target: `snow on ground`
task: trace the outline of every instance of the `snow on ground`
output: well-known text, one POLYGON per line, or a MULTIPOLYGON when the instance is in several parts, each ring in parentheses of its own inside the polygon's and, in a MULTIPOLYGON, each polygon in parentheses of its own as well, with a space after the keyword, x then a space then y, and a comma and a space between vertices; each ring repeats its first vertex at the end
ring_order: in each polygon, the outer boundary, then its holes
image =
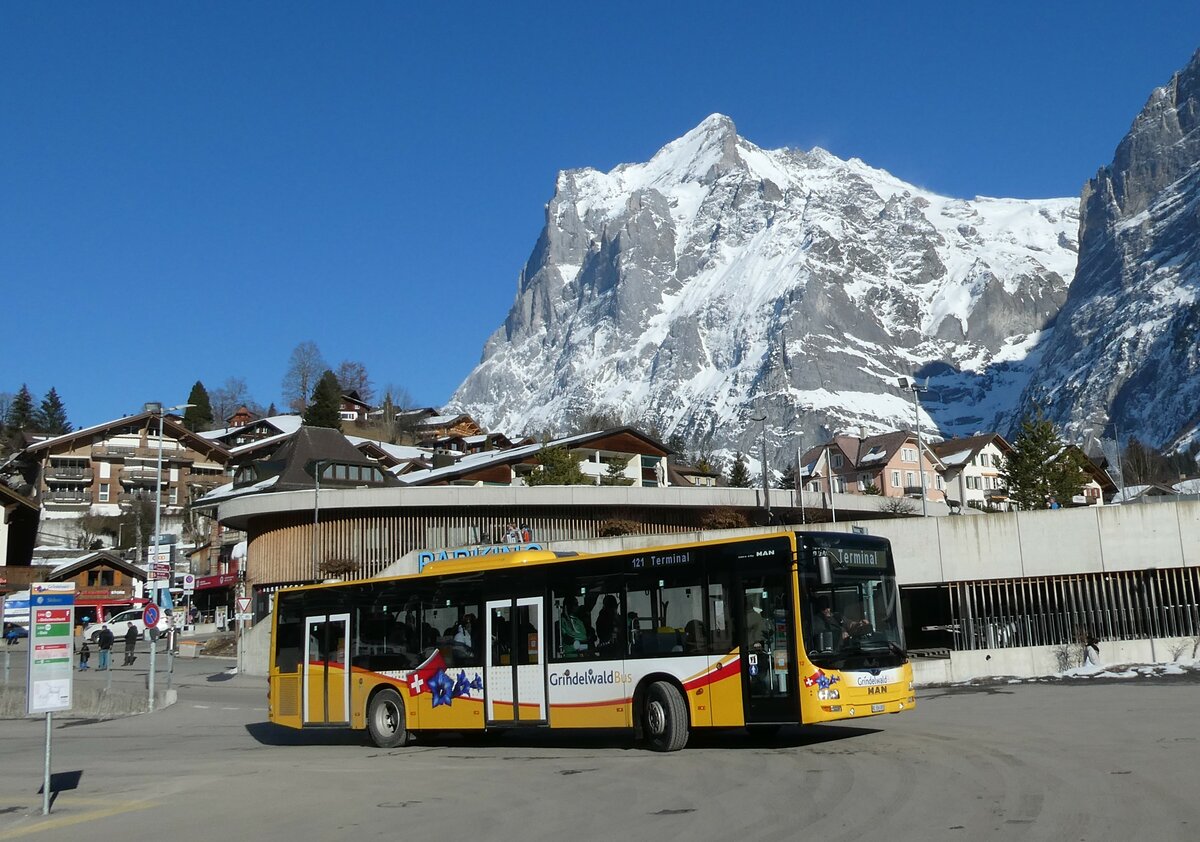
POLYGON ((1118 680, 1129 680, 1194 675, 1200 678, 1200 659, 1189 659, 1185 658, 1174 662, 1147 664, 1091 664, 1073 668, 1046 676, 1028 677, 1000 676, 982 677, 960 682, 955 682, 950 686, 970 686, 1001 681, 1007 684, 1072 681, 1083 681, 1095 679, 1118 680))

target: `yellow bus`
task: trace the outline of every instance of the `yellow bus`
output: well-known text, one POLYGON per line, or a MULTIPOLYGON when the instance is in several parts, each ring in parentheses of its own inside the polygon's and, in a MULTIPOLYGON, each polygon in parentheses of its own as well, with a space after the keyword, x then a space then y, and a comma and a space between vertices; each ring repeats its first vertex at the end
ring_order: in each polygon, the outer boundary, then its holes
POLYGON ((826 722, 910 710, 915 706, 912 673, 903 645, 899 600, 890 543, 881 538, 858 534, 782 532, 600 554, 564 554, 535 550, 432 563, 417 575, 298 587, 275 594, 269 685, 270 720, 283 726, 364 728, 378 747, 402 746, 411 732, 523 728, 629 728, 658 751, 684 748, 692 728, 740 728, 769 733, 784 725, 826 722))

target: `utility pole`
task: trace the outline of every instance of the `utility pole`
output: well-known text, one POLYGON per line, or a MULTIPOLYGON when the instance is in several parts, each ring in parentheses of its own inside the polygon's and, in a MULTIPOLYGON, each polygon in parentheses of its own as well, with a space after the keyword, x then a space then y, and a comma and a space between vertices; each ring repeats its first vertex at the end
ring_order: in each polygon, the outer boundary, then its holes
POLYGON ((771 524, 771 510, 769 492, 768 469, 765 423, 766 418, 765 414, 762 416, 756 416, 751 419, 760 422, 762 426, 761 431, 762 482, 764 506, 766 511, 767 526, 771 524))
POLYGON ((914 378, 900 377, 898 383, 902 389, 910 390, 913 395, 918 451, 919 482, 922 504, 922 517, 928 517, 926 483, 923 459, 923 443, 919 410, 918 393, 927 391, 927 386, 920 386, 914 378))

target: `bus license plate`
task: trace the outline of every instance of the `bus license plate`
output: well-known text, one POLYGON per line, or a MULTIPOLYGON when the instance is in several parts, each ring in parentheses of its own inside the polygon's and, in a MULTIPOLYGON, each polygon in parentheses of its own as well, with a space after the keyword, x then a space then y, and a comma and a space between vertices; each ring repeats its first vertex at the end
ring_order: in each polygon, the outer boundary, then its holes
POLYGON ((885 704, 879 703, 881 704, 872 704, 871 711, 872 709, 872 713, 880 713, 884 712, 885 708, 885 704))

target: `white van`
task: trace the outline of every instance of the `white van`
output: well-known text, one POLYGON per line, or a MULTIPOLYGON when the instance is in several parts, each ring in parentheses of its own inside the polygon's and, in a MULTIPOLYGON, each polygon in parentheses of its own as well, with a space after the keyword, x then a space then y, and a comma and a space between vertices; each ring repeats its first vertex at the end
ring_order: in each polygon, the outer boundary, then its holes
MULTIPOLYGON (((82 633, 83 637, 93 643, 98 643, 100 631, 104 628, 109 628, 112 632, 116 641, 122 640, 126 634, 129 623, 133 623, 138 632, 139 638, 145 640, 150 640, 151 638, 143 621, 144 607, 137 607, 117 614, 100 623, 91 623, 84 627, 82 633)), ((160 613, 158 623, 153 629, 156 637, 160 634, 165 634, 169 626, 169 622, 164 611, 160 613)))

